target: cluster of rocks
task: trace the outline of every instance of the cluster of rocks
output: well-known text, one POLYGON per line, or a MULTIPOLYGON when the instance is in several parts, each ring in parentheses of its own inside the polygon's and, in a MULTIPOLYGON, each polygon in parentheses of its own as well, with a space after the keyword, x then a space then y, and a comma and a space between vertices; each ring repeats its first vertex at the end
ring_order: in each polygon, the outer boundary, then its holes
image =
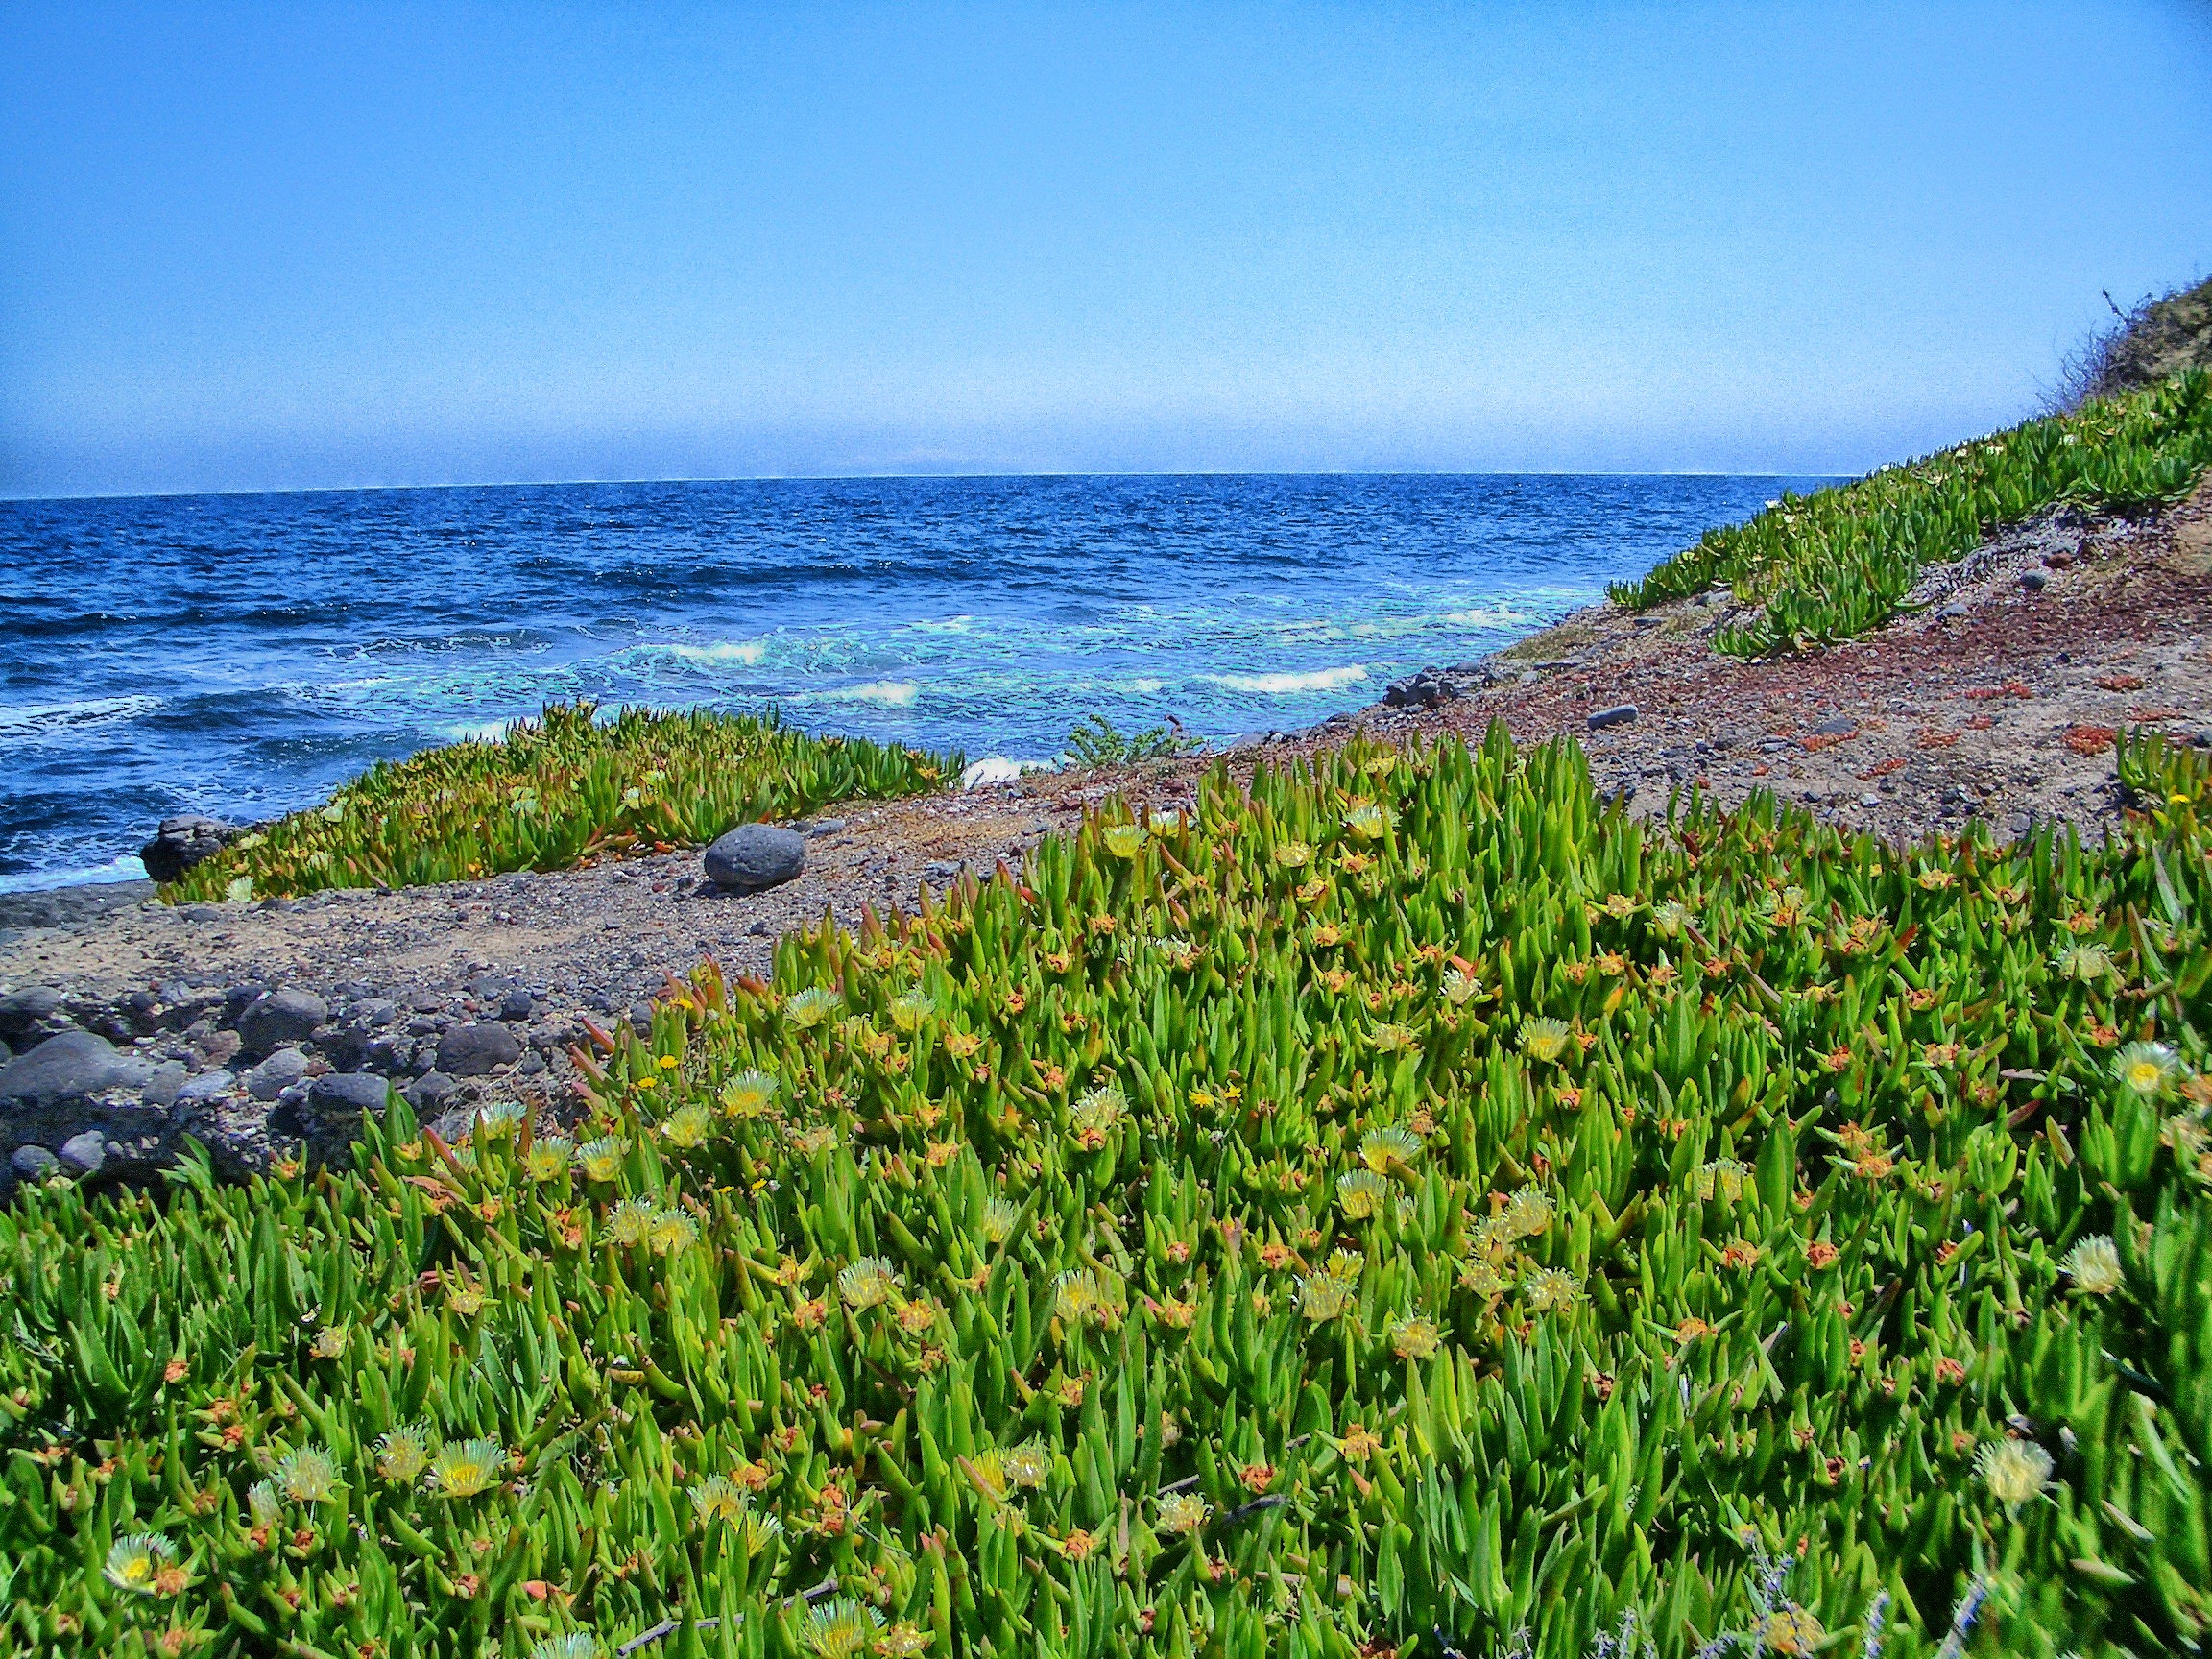
POLYGON ((156 835, 141 848, 139 855, 150 878, 158 884, 179 880, 187 871, 220 852, 226 845, 247 832, 245 828, 201 814, 179 814, 160 821, 156 835))
MULTIPOLYGON (((566 1051, 586 1036, 576 1016, 557 1013, 541 987, 488 974, 451 990, 384 991, 349 983, 327 997, 297 985, 172 982, 111 999, 29 986, 0 998, 0 1184, 60 1175, 132 1183, 178 1161, 189 1136, 205 1146, 218 1172, 233 1179, 265 1169, 279 1156, 340 1164, 365 1115, 381 1114, 394 1089, 405 1094, 421 1118, 450 1132, 463 1131, 480 1100, 516 1094, 551 1105, 566 1073, 566 1051)), ((641 1002, 619 1012, 602 1006, 591 1011, 644 1023, 651 1010, 641 1002)))

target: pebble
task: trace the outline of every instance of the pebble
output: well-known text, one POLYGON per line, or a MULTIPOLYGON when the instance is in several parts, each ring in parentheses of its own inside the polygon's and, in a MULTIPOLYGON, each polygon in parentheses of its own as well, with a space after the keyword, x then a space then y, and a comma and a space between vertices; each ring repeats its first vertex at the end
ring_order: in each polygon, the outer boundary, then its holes
POLYGON ((86 1176, 98 1173, 106 1162, 106 1141, 98 1130, 88 1130, 68 1138, 59 1149, 59 1162, 77 1175, 86 1176))
POLYGON ((489 1074, 497 1067, 514 1064, 520 1056, 521 1046, 514 1033, 503 1024, 471 1022, 452 1027, 441 1038, 437 1049, 437 1070, 452 1077, 471 1077, 489 1074))
POLYGON ((237 1079, 227 1070, 218 1069, 203 1072, 187 1080, 178 1092, 171 1105, 195 1105, 228 1096, 237 1088, 237 1079))
POLYGON ((517 988, 505 993, 500 1001, 499 1010, 500 1018, 505 1021, 525 1021, 530 1018, 534 999, 526 989, 517 988))
POLYGON ((1586 717, 1586 727, 1594 731, 1633 722, 1638 718, 1639 710, 1635 704, 1622 704, 1593 712, 1586 717))
POLYGON ((2031 569, 2022 573, 2018 579, 2019 587, 2030 592, 2039 592, 2048 585, 2049 575, 2041 570, 2031 569))
POLYGON ((276 1050, 247 1075, 247 1089, 253 1098, 264 1101, 275 1100, 288 1088, 305 1077, 307 1067, 306 1057, 296 1047, 283 1047, 276 1050))
POLYGON ((173 1060, 158 1066, 142 1090, 142 1097, 148 1105, 166 1109, 176 1102, 188 1080, 187 1069, 181 1061, 173 1060))
POLYGON ((25 1180, 44 1180, 61 1169, 60 1160, 48 1148, 35 1144, 26 1144, 16 1148, 11 1157, 11 1166, 18 1177, 25 1180))

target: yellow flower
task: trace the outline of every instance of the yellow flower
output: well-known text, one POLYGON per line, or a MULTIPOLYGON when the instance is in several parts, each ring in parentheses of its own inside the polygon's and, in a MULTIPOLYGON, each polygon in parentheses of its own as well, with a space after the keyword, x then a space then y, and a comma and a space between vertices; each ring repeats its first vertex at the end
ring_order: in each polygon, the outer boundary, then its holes
POLYGON ((1002 1196, 996 1196, 986 1201, 981 1219, 982 1232, 987 1242, 995 1245, 1002 1243, 1011 1236, 1020 1216, 1020 1207, 1011 1200, 1002 1196))
POLYGON ((1554 1019, 1538 1017, 1525 1020, 1520 1034, 1520 1046, 1523 1051, 1537 1061, 1549 1063, 1557 1061, 1564 1052, 1570 1036, 1569 1028, 1564 1022, 1554 1019))
POLYGON ((692 1216, 679 1210, 669 1208, 654 1212, 646 1239, 655 1254, 664 1256, 675 1254, 696 1242, 700 1229, 692 1216))
POLYGON ((1433 1356, 1440 1344, 1440 1333, 1434 1322, 1424 1316, 1408 1315, 1396 1320, 1390 1329, 1390 1338, 1394 1352, 1401 1358, 1415 1360, 1424 1360, 1433 1356))
POLYGON ((2124 1272, 2116 1246, 2111 1237, 2100 1235, 2081 1238, 2059 1263, 2060 1269, 2072 1279, 2075 1288, 2082 1292, 2102 1296, 2110 1295, 2124 1285, 2124 1272))
POLYGON ((841 1597, 808 1612, 804 1631, 805 1644, 820 1659, 852 1659, 873 1645, 884 1623, 877 1610, 850 1598, 841 1597))
POLYGON ((380 1479, 395 1484, 411 1485, 429 1464, 428 1431, 423 1425, 396 1427, 380 1437, 375 1452, 375 1470, 380 1479))
POLYGON ((857 1260, 841 1271, 837 1281, 840 1296, 848 1306, 858 1311, 892 1301, 898 1293, 899 1280, 888 1261, 879 1257, 865 1257, 857 1260))
POLYGON ((1287 870, 1301 869, 1311 861, 1314 850, 1305 840, 1289 839, 1277 844, 1272 851, 1272 860, 1278 867, 1287 870))
POLYGON ((1369 1041, 1378 1051, 1383 1053, 1397 1053, 1408 1051, 1418 1046, 1418 1037, 1412 1029, 1401 1023, 1382 1022, 1373 1027, 1369 1034, 1369 1041))
POLYGON ((109 1549, 105 1567, 105 1576, 121 1590, 142 1595, 153 1595, 155 1581, 163 1564, 174 1559, 174 1547, 157 1534, 139 1533, 119 1538, 109 1549))
POLYGON ((1006 1479, 1016 1487, 1027 1489, 1043 1489, 1050 1474, 1050 1459, 1038 1444, 1031 1442, 1008 1450, 1003 1454, 1002 1466, 1006 1479))
POLYGON ((1550 1226, 1555 1212, 1554 1202, 1548 1192, 1534 1187, 1523 1187, 1512 1194, 1502 1216, 1507 1230, 1516 1238, 1527 1238, 1539 1236, 1550 1226))
POLYGON ((629 1248, 645 1242, 653 1229, 656 1210, 651 1201, 641 1196, 623 1200, 609 1211, 605 1223, 605 1232, 609 1241, 618 1247, 629 1248))
POLYGON ((787 998, 783 1006, 784 1017, 794 1025, 803 1029, 816 1027, 826 1022, 838 1012, 842 1004, 841 997, 833 990, 815 988, 797 992, 787 998))
POLYGON ((2150 1098, 2164 1094, 2182 1070, 2172 1048, 2160 1044, 2135 1042, 2124 1046, 2115 1058, 2114 1070, 2122 1083, 2133 1093, 2150 1098))
POLYGON ((1159 1527, 1162 1531, 1178 1535, 1190 1535, 1204 1527, 1209 1514, 1209 1506, 1203 1498, 1194 1493, 1170 1493, 1159 1498, 1159 1527))
POLYGON ((1424 1150, 1420 1138, 1402 1126, 1389 1126, 1369 1131, 1362 1139, 1359 1147, 1359 1158, 1367 1168, 1379 1174, 1386 1174, 1395 1169, 1407 1171, 1424 1150))
POLYGON ((1388 1188, 1382 1178, 1369 1169, 1359 1169, 1340 1176, 1337 1183, 1340 1206, 1346 1217, 1353 1220, 1372 1219, 1381 1215, 1388 1197, 1388 1188))
POLYGON ((1479 982, 1471 973, 1454 967, 1446 972, 1441 981, 1441 991, 1446 1000, 1455 1006, 1461 1006, 1473 998, 1480 989, 1479 982))
POLYGON ((1975 1469, 1993 1497, 2013 1512, 2047 1487, 2054 1465, 2050 1453, 2031 1441, 2009 1439, 1982 1445, 1976 1455, 1975 1469))
POLYGON ((686 1150, 698 1148, 705 1143, 710 1129, 710 1120, 706 1109, 694 1103, 682 1106, 673 1113, 662 1126, 662 1137, 673 1145, 686 1150))
POLYGON ((1132 859, 1144 848, 1147 837, 1143 828, 1135 824, 1110 826, 1103 830, 1102 840, 1107 852, 1118 858, 1132 859))
POLYGON ((602 1137, 587 1142, 578 1149, 577 1162, 588 1180, 597 1183, 610 1183, 618 1178, 627 1142, 617 1137, 602 1137))
POLYGON ((726 1476, 714 1475, 707 1478, 692 1488, 691 1498, 701 1525, 708 1526, 716 1520, 736 1521, 746 1505, 746 1498, 742 1490, 726 1476))
POLYGON ((724 1088, 721 1097, 722 1108, 729 1115, 742 1118, 756 1118, 765 1112, 774 1099, 779 1087, 778 1078, 758 1070, 748 1070, 732 1079, 724 1088))
POLYGON ((1574 1309, 1580 1300, 1579 1286, 1573 1276, 1563 1270, 1552 1268, 1534 1273, 1523 1286, 1530 1310, 1538 1312, 1562 1311, 1574 1309))
POLYGON ((505 1453, 497 1440, 478 1438, 442 1447, 431 1464, 430 1479, 434 1489, 442 1496, 458 1499, 477 1496, 495 1482, 505 1462, 505 1453))
POLYGON ((575 1144, 565 1137, 550 1135, 535 1139, 524 1160, 524 1171, 531 1180, 541 1183, 555 1180, 571 1166, 575 1157, 575 1144))
POLYGON ((1385 836, 1390 830, 1390 819, 1382 808, 1370 803, 1360 803, 1352 806, 1344 817, 1344 827, 1349 833, 1362 841, 1377 841, 1385 836))
POLYGON ((935 1011, 932 999, 925 994, 918 991, 911 991, 892 999, 890 1013, 894 1024, 899 1030, 910 1033, 917 1030, 935 1011))

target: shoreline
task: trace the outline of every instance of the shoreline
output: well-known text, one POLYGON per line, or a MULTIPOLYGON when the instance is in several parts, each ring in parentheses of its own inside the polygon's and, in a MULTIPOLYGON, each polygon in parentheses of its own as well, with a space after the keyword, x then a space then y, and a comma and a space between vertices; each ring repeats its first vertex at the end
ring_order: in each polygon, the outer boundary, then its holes
MULTIPOLYGON (((294 900, 162 905, 130 883, 101 883, 0 896, 0 1040, 18 1055, 48 1035, 83 1030, 109 1050, 94 1067, 120 1066, 76 1115, 102 1141, 92 1173, 134 1180, 170 1160, 186 1133, 206 1142, 226 1173, 246 1174, 317 1134, 320 1111, 341 1114, 359 1075, 390 1080, 428 1121, 455 1127, 492 1099, 564 1117, 575 1103, 568 1052, 595 1025, 643 1019, 654 996, 709 956, 736 974, 769 973, 778 939, 830 917, 843 928, 1005 864, 1018 875, 1030 848, 1117 791, 1146 809, 1188 805, 1205 769, 1294 761, 1362 730, 1390 741, 1480 736, 1498 719, 1524 744, 1570 734, 1582 743, 1598 786, 1639 815, 1663 815, 1673 792, 1696 787, 1730 807, 1759 788, 1847 828, 1893 839, 1960 832, 1978 818, 2002 839, 2060 819, 2091 838, 2122 813, 2110 739, 2120 726, 2152 726, 2187 742, 2212 738, 2212 480, 2180 506, 2138 518, 2050 513, 1991 537, 1977 553, 1924 576, 1926 607, 1857 641, 1804 655, 1750 661, 1719 656, 1712 637, 1740 613, 1724 591, 1636 613, 1600 603, 1473 664, 1425 670, 1392 685, 1387 703, 1214 753, 1090 771, 1037 772, 962 791, 855 805, 808 825, 805 872, 786 885, 737 898, 704 885, 697 848, 580 869, 391 891, 345 889, 294 900), (281 1039, 248 1043, 238 1028, 245 1008, 280 991, 305 998, 281 1039)), ((28 1118, 0 1109, 0 1159, 34 1142, 28 1118)), ((41 1120, 37 1144, 57 1153, 64 1122, 41 1120)))

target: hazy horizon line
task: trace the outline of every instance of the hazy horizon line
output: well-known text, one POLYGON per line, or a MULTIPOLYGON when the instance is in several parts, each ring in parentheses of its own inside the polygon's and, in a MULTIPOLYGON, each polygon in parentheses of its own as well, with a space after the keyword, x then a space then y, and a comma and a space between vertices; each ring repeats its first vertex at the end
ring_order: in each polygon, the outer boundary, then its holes
POLYGON ((0 491, 0 505, 74 501, 121 501, 218 497, 514 489, 558 489, 614 485, 961 480, 1213 478, 1802 478, 1855 480, 1868 473, 1810 470, 1735 470, 1716 469, 1529 469, 1463 470, 1443 469, 1083 469, 808 472, 785 472, 542 479, 493 479, 465 482, 246 487, 231 489, 67 492, 50 494, 15 494, 0 491))

